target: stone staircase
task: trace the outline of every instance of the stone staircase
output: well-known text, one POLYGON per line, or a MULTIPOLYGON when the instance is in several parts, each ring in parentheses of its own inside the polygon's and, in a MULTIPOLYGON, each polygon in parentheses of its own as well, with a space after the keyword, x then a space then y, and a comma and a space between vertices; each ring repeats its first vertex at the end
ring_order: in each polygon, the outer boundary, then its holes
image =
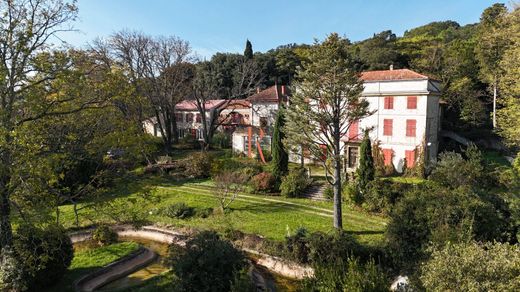
POLYGON ((302 197, 317 201, 328 201, 328 199, 324 196, 324 192, 327 186, 327 182, 313 182, 313 184, 308 188, 307 188, 302 197))

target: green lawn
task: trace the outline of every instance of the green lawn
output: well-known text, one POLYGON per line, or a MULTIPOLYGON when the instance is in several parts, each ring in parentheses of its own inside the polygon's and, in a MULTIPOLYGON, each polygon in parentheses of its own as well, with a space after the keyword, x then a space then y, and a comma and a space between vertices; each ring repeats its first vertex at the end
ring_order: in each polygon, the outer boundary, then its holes
POLYGON ((74 257, 68 271, 61 280, 52 288, 46 291, 74 291, 74 281, 87 274, 109 264, 135 251, 139 248, 139 244, 132 242, 122 242, 120 243, 114 244, 103 247, 93 248, 87 248, 80 245, 75 245, 75 250, 74 257))
MULTIPOLYGON (((299 227, 304 227, 311 231, 322 231, 326 232, 332 230, 332 202, 314 202, 307 199, 297 199, 249 194, 243 194, 231 204, 231 211, 226 214, 214 215, 207 218, 173 219, 162 215, 161 210, 168 205, 182 201, 192 207, 199 208, 217 207, 217 203, 212 194, 212 184, 210 180, 183 181, 177 182, 172 179, 155 176, 137 176, 132 179, 119 182, 117 187, 107 197, 122 203, 122 208, 129 208, 122 213, 129 213, 131 209, 146 213, 146 221, 180 227, 186 226, 201 229, 213 229, 219 231, 223 231, 228 228, 238 229, 246 233, 255 233, 273 240, 283 240, 287 233, 293 231, 299 227), (134 205, 123 204, 138 198, 146 190, 153 196, 155 200, 145 201, 139 201, 134 205)), ((373 244, 379 243, 387 223, 385 218, 369 214, 344 205, 343 210, 344 228, 355 235, 361 242, 373 244)), ((98 220, 114 222, 110 215, 98 213, 88 207, 79 211, 81 226, 89 225, 98 220)), ((61 221, 68 227, 73 227, 73 217, 72 206, 61 206, 61 221)))

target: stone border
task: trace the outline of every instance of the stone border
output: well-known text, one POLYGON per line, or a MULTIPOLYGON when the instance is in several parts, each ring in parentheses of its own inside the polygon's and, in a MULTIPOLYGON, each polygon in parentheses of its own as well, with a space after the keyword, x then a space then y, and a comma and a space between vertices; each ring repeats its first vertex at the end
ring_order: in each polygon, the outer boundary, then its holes
MULTIPOLYGON (((308 266, 303 266, 296 263, 246 248, 241 248, 244 252, 253 254, 259 257, 255 263, 264 267, 270 271, 286 277, 300 280, 314 275, 314 270, 308 266)), ((187 236, 179 232, 155 226, 145 226, 138 228, 128 225, 119 225, 110 227, 120 236, 139 237, 158 242, 169 244, 175 243, 184 247, 187 236)), ((134 258, 140 254, 131 254, 95 272, 84 277, 77 281, 87 281, 107 272, 115 266, 134 258)), ((84 230, 69 233, 72 242, 75 243, 91 239, 92 232, 95 228, 91 227, 84 230)), ((103 284, 104 285, 118 278, 115 278, 103 284)), ((76 291, 80 291, 77 285, 75 285, 76 291)), ((127 275, 129 273, 119 276, 119 278, 127 275)), ((143 267, 141 266, 134 270, 135 271, 143 267)))
POLYGON ((76 291, 92 291, 109 283, 121 278, 134 272, 148 265, 152 262, 157 258, 157 254, 154 252, 144 247, 140 247, 139 249, 126 256, 123 257, 114 262, 111 263, 106 266, 91 273, 82 277, 74 282, 74 287, 76 291), (122 270, 108 277, 99 283, 95 285, 89 289, 84 289, 84 286, 91 281, 101 276, 110 272, 116 271, 119 267, 124 265, 129 262, 142 255, 146 255, 148 253, 150 254, 149 258, 145 260, 139 264, 135 265, 130 268, 122 270))

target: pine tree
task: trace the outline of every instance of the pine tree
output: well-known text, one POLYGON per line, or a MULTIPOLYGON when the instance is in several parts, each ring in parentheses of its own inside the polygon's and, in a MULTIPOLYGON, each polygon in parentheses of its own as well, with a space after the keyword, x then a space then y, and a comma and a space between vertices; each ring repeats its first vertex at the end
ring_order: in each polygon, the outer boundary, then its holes
POLYGON ((360 163, 358 169, 357 168, 358 186, 362 192, 364 191, 370 181, 374 180, 375 174, 374 160, 372 154, 372 147, 368 131, 365 131, 364 137, 360 147, 360 163))
POLYGON ((303 156, 308 153, 315 159, 320 161, 324 167, 327 181, 333 187, 334 193, 333 205, 334 209, 333 223, 335 228, 342 229, 342 167, 345 144, 341 140, 354 122, 372 114, 368 107, 368 101, 361 96, 363 85, 355 68, 354 63, 349 51, 350 42, 336 34, 330 34, 326 40, 321 43, 316 43, 308 52, 308 58, 302 64, 297 74, 298 78, 294 84, 295 89, 286 112, 285 143, 293 152, 303 156))
POLYGON ((285 124, 285 120, 284 115, 282 107, 278 112, 274 127, 274 132, 273 132, 271 152, 272 156, 272 162, 273 174, 279 183, 282 176, 288 172, 288 154, 283 144, 283 139, 285 139, 283 128, 285 124))
POLYGON ((244 51, 244 55, 246 58, 247 59, 253 59, 253 51, 251 42, 248 39, 246 42, 246 46, 244 51))

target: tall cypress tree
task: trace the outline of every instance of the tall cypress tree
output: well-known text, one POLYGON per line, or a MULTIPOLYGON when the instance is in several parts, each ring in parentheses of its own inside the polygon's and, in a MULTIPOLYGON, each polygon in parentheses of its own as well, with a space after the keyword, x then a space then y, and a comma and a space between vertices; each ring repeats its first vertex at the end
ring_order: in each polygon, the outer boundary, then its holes
POLYGON ((276 178, 279 181, 283 175, 285 175, 288 171, 288 154, 283 144, 283 139, 285 139, 285 136, 283 132, 283 128, 285 124, 285 120, 283 111, 282 107, 278 112, 274 127, 271 150, 272 152, 272 162, 273 174, 276 178))
POLYGON ((246 46, 244 51, 244 55, 246 58, 247 59, 252 59, 253 57, 253 51, 251 42, 247 39, 246 44, 246 46))
POLYGON ((365 130, 364 137, 360 147, 360 162, 359 166, 357 170, 358 181, 358 185, 361 191, 365 191, 366 187, 370 181, 374 180, 375 174, 374 160, 372 154, 372 147, 370 139, 368 130, 365 130))

